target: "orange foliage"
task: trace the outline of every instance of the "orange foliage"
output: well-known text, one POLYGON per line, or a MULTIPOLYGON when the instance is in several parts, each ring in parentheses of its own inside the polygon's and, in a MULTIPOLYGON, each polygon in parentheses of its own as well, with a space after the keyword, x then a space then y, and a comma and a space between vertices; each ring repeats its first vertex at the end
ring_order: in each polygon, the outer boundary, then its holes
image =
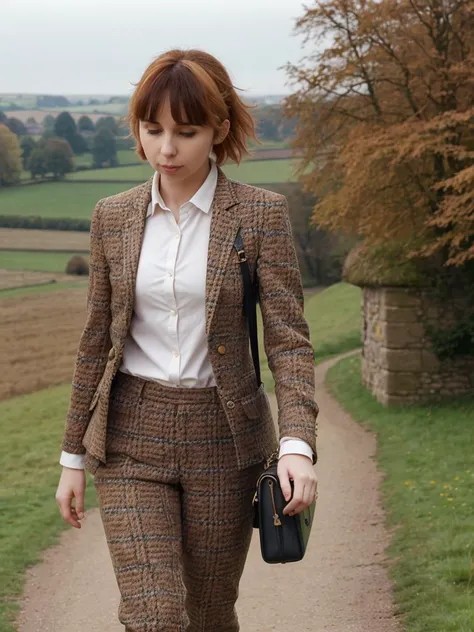
POLYGON ((285 101, 285 113, 299 120, 294 146, 304 151, 300 174, 305 189, 317 196, 313 219, 319 226, 360 235, 368 246, 394 240, 406 244, 406 254, 427 256, 439 251, 447 263, 459 265, 474 257, 474 2, 470 0, 327 0, 315 2, 298 21, 296 30, 306 36, 306 44, 315 42, 316 51, 305 57, 298 67, 290 64, 285 67, 297 90, 285 101), (303 173, 309 165, 312 171, 303 173))

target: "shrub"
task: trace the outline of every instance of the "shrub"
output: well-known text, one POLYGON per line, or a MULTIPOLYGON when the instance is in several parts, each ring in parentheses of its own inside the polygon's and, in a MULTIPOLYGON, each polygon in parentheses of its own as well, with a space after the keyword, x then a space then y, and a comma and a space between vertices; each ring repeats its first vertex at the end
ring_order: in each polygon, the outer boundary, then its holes
POLYGON ((89 267, 88 263, 85 258, 79 255, 74 255, 68 262, 66 268, 66 273, 73 275, 85 276, 89 274, 89 267))

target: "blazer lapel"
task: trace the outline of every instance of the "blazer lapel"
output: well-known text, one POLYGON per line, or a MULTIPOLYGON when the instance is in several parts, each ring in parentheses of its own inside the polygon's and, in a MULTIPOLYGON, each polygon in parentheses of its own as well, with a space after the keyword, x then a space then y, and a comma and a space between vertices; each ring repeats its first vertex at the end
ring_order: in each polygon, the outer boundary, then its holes
MULTIPOLYGON (((218 179, 215 193, 211 209, 211 222, 208 249, 208 260, 206 276, 206 292, 205 303, 206 333, 209 333, 219 293, 221 288, 228 259, 232 251, 234 240, 240 224, 240 216, 229 210, 238 202, 230 182, 218 166, 218 179)), ((133 201, 130 215, 127 219, 123 234, 124 267, 123 271, 127 306, 125 326, 128 331, 133 311, 137 271, 146 218, 147 209, 151 200, 152 177, 140 189, 133 201)))
POLYGON ((223 280, 227 262, 232 251, 234 240, 240 224, 240 215, 230 209, 238 202, 230 182, 220 168, 218 168, 218 178, 215 195, 211 209, 212 213, 208 251, 208 257, 206 281, 206 302, 205 306, 206 316, 206 333, 209 334, 214 314, 223 280))
POLYGON ((126 327, 125 331, 128 331, 133 311, 136 279, 141 247, 144 231, 147 210, 151 199, 153 176, 140 188, 138 193, 133 200, 130 216, 127 219, 123 234, 123 272, 125 288, 126 308, 126 327))

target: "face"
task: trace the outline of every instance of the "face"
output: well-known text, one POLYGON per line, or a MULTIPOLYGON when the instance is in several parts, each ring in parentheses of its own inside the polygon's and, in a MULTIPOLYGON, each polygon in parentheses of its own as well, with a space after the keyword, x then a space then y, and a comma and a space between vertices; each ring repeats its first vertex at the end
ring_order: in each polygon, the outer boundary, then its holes
POLYGON ((213 145, 223 141, 228 132, 229 122, 225 121, 221 129, 217 134, 211 126, 178 125, 172 117, 169 99, 166 99, 160 111, 153 122, 140 121, 139 136, 146 158, 152 167, 160 173, 162 177, 168 180, 192 182, 199 179, 205 178, 209 170, 209 155, 213 148, 213 145))

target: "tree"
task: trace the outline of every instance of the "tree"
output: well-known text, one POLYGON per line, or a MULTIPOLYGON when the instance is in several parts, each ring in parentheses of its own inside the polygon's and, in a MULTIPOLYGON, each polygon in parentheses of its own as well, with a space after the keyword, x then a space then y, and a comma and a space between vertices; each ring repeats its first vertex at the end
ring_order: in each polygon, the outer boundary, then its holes
POLYGON ((17 184, 20 180, 22 169, 21 154, 21 150, 17 136, 5 125, 0 124, 0 187, 8 186, 17 184))
POLYGON ((0 110, 0 124, 5 124, 6 126, 7 118, 7 117, 4 111, 0 110))
POLYGON ((439 255, 443 263, 459 265, 474 258, 474 109, 472 96, 474 88, 474 15, 470 0, 379 0, 328 0, 315 2, 297 22, 297 32, 304 34, 307 42, 315 41, 318 47, 298 66, 287 64, 287 72, 299 89, 285 100, 285 114, 298 118, 296 146, 304 151, 300 174, 305 187, 317 196, 313 220, 332 230, 341 230, 361 236, 367 246, 397 241, 407 257, 439 255), (321 40, 332 42, 322 49, 321 40))
POLYGON ((69 112, 63 112, 58 115, 55 121, 54 128, 54 132, 57 137, 64 138, 72 146, 74 142, 74 138, 77 132, 76 124, 73 118, 69 112))
POLYGON ((73 159, 73 152, 68 142, 61 138, 54 137, 46 139, 43 138, 39 141, 37 146, 32 152, 28 162, 28 168, 34 180, 37 176, 44 178, 47 174, 51 173, 54 179, 62 179, 66 173, 72 172, 74 168, 73 159))
POLYGON ((316 200, 312 195, 304 192, 298 183, 288 183, 281 192, 286 196, 289 204, 291 224, 294 241, 302 276, 305 284, 318 285, 328 285, 340 281, 344 261, 350 250, 354 245, 354 240, 322 230, 311 222, 312 213, 316 200))
POLYGON ((27 122, 29 124, 37 124, 37 122, 35 118, 33 117, 28 117, 27 122))
POLYGON ((55 119, 52 115, 48 114, 48 116, 47 114, 43 120, 43 122, 44 130, 53 132, 54 131, 55 119))
POLYGON ((79 118, 78 124, 78 128, 79 132, 94 132, 95 130, 94 124, 91 118, 85 115, 84 115, 79 118))
POLYGON ((71 147, 75 155, 81 155, 89 151, 89 147, 87 141, 80 133, 76 133, 72 138, 71 147))
POLYGON ((26 128, 22 121, 14 117, 12 117, 7 119, 6 124, 9 129, 17 136, 22 136, 27 134, 26 128))
POLYGON ((112 116, 107 116, 99 119, 96 124, 96 132, 104 128, 110 130, 114 136, 118 136, 118 127, 116 119, 112 116))
POLYGON ((32 151, 27 164, 27 168, 31 175, 32 179, 36 179, 37 176, 44 178, 48 172, 45 155, 44 148, 37 147, 32 151))
POLYGON ((104 127, 98 130, 94 136, 92 149, 93 161, 93 166, 101 168, 106 162, 111 166, 117 165, 116 142, 114 136, 110 130, 104 127))
POLYGON ((30 136, 26 136, 22 138, 20 145, 22 152, 22 158, 23 170, 27 170, 28 166, 28 162, 32 151, 36 148, 37 144, 34 139, 30 136))
POLYGON ((47 140, 44 149, 44 153, 47 172, 52 172, 54 179, 62 179, 66 173, 72 172, 74 168, 73 159, 73 153, 70 145, 66 140, 58 138, 52 138, 47 140))

